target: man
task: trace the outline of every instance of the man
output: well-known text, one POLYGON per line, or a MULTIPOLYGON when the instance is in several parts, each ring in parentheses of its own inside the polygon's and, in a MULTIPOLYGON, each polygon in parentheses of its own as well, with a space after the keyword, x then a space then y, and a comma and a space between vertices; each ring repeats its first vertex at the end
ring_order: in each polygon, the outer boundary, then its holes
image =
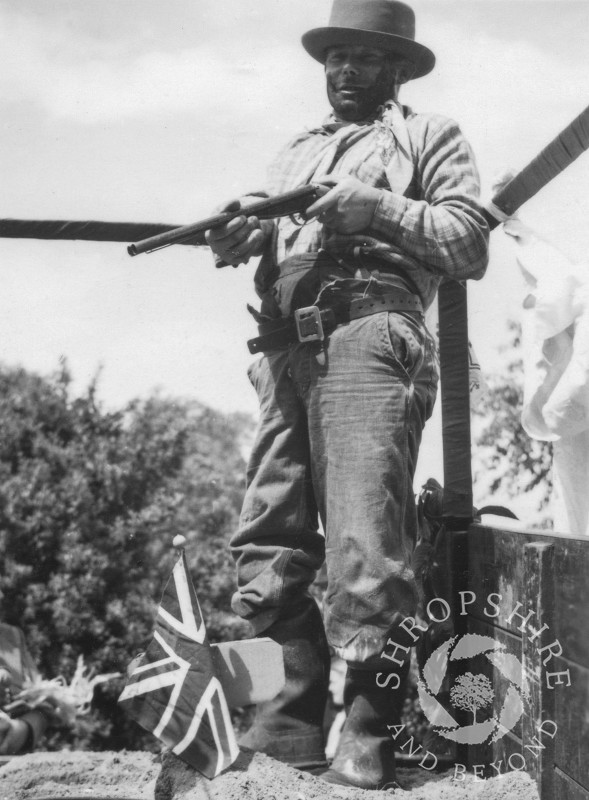
POLYGON ((262 255, 254 282, 262 301, 257 318, 261 333, 253 346, 265 352, 248 373, 260 399, 261 419, 248 470, 248 486, 239 529, 231 541, 239 579, 232 607, 252 624, 256 635, 270 636, 283 645, 287 682, 277 699, 258 708, 256 719, 242 744, 302 767, 323 761, 322 723, 328 676, 328 648, 321 617, 307 589, 325 558, 328 584, 323 604, 328 644, 348 664, 344 699, 347 717, 331 768, 322 775, 326 781, 365 788, 379 788, 395 785, 394 742, 386 727, 399 721, 412 638, 399 624, 415 613, 417 598, 411 564, 416 525, 412 480, 423 426, 431 413, 437 388, 434 348, 423 318, 442 278, 481 278, 487 266, 488 230, 478 207, 478 178, 471 151, 454 122, 438 115, 416 114, 398 104, 399 85, 429 73, 436 61, 430 50, 415 41, 413 10, 396 0, 335 0, 328 27, 311 30, 302 38, 305 49, 324 66, 332 114, 322 127, 300 134, 283 150, 270 169, 268 193, 282 192, 306 183, 321 184, 323 196, 309 208, 305 225, 291 219, 263 222, 243 216, 207 234, 219 265, 238 264, 262 255), (318 532, 318 513, 326 535, 318 532))

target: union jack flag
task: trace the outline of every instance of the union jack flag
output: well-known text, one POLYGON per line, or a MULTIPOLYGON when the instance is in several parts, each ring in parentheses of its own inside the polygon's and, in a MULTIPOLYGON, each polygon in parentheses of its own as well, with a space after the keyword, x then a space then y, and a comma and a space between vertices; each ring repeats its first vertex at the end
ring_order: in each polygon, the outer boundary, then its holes
POLYGON ((212 657, 204 623, 194 588, 188 574, 185 556, 183 551, 166 586, 156 617, 153 639, 139 665, 134 668, 119 701, 129 716, 167 745, 177 756, 209 778, 213 778, 234 762, 239 752, 222 686, 214 673, 212 657))

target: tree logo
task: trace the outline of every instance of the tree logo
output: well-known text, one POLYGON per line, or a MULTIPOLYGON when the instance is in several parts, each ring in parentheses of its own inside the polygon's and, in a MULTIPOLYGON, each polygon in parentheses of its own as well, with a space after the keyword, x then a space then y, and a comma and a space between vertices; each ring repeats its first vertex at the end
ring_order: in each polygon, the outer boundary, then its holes
POLYGON ((425 664, 418 682, 418 695, 424 714, 440 735, 461 744, 479 744, 496 742, 514 728, 524 711, 524 702, 528 697, 522 665, 518 659, 505 651, 505 646, 490 637, 476 634, 467 634, 461 637, 456 636, 446 641, 433 652, 425 664), (478 656, 482 656, 507 679, 508 686, 501 708, 497 715, 486 713, 486 719, 477 722, 477 713, 491 706, 496 695, 491 682, 485 675, 466 672, 458 677, 450 691, 450 704, 456 709, 472 713, 472 723, 460 726, 448 708, 438 700, 450 663, 464 660, 468 662, 478 656))

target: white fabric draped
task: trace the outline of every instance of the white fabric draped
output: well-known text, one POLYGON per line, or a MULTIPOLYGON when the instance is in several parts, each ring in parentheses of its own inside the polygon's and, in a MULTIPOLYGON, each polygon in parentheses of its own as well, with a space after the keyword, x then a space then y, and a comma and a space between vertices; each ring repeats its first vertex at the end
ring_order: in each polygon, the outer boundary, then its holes
POLYGON ((515 218, 506 223, 505 230, 517 243, 516 257, 526 283, 527 295, 524 300, 523 337, 525 377, 522 425, 531 438, 553 442, 554 524, 557 531, 589 536, 589 263, 572 264, 559 250, 539 238, 515 218))

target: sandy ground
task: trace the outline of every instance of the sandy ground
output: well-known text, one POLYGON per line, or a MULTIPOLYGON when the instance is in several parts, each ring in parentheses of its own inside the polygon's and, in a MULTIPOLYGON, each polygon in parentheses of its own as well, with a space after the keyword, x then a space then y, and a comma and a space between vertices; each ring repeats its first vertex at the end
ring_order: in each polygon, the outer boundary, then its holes
POLYGON ((369 792, 327 785, 317 778, 294 770, 261 754, 242 754, 234 766, 213 781, 203 778, 174 756, 166 754, 163 758, 144 752, 97 753, 64 751, 56 753, 37 753, 14 758, 0 769, 0 800, 56 800, 60 798, 98 800, 255 800, 368 800, 389 800, 394 797, 410 800, 540 800, 535 785, 526 774, 510 773, 502 777, 476 782, 470 778, 463 782, 454 781, 452 772, 431 775, 422 769, 400 769, 398 777, 405 790, 369 792))
POLYGON ((135 798, 139 800, 153 800, 156 780, 161 764, 153 754, 144 752, 97 753, 74 751, 42 752, 14 757, 5 765, 0 768, 0 800, 22 800, 30 798, 87 798, 135 798))

